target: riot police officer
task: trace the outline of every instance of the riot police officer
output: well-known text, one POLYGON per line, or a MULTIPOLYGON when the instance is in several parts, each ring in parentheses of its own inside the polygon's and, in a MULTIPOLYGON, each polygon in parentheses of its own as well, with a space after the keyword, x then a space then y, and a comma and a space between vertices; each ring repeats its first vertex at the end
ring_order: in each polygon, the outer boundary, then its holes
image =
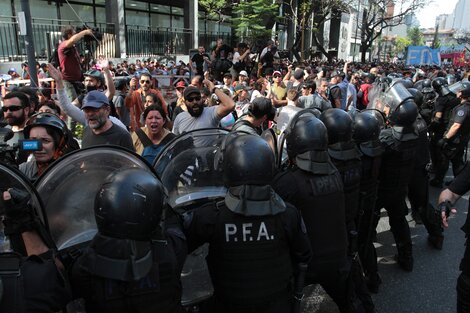
POLYGON ((181 294, 180 275, 186 253, 184 233, 176 227, 168 227, 163 234, 160 225, 163 210, 165 194, 160 181, 146 169, 130 168, 111 173, 105 180, 96 196, 94 210, 98 231, 86 250, 71 266, 69 273, 74 296, 84 298, 87 312, 156 312, 183 312, 181 305, 181 294))
POLYGON ((415 126, 415 122, 418 115, 418 109, 412 96, 402 84, 398 83, 388 89, 382 97, 380 101, 375 104, 375 108, 380 110, 385 114, 390 127, 382 130, 379 137, 385 149, 380 170, 378 196, 376 203, 376 210, 380 211, 383 207, 387 211, 391 228, 398 249, 397 262, 405 271, 412 271, 413 267, 412 246, 410 231, 408 223, 405 217, 407 213, 405 202, 406 193, 414 165, 418 132, 415 126))
POLYGON ((375 110, 366 110, 356 115, 354 119, 353 134, 353 138, 362 154, 361 160, 362 168, 360 184, 359 206, 357 223, 358 225, 358 251, 363 267, 367 285, 371 292, 377 293, 381 280, 378 274, 377 265, 376 261, 377 257, 375 248, 373 244, 373 237, 375 229, 375 220, 379 219, 378 213, 375 209, 375 204, 377 196, 377 187, 381 161, 381 156, 384 150, 379 140, 379 136, 381 129, 385 126, 383 114, 375 110))
POLYGON ((328 133, 328 153, 333 163, 338 170, 342 179, 344 190, 344 194, 346 218, 346 228, 348 232, 349 242, 349 247, 353 253, 357 251, 357 232, 356 221, 359 203, 359 198, 361 175, 361 154, 356 145, 352 140, 352 130, 353 122, 351 116, 343 110, 334 108, 322 112, 320 119, 326 126, 328 133))
POLYGON ((429 128, 430 132, 430 147, 432 164, 435 172, 434 178, 430 180, 430 185, 437 187, 442 187, 443 179, 447 170, 442 152, 442 148, 439 142, 443 137, 450 120, 451 112, 459 103, 459 101, 456 97, 449 89, 446 79, 442 77, 438 77, 432 81, 432 85, 438 96, 435 102, 435 107, 432 120, 429 128))
POLYGON ((428 126, 428 128, 432 120, 434 108, 435 101, 437 95, 432 86, 432 82, 430 79, 426 79, 421 82, 423 82, 421 88, 417 88, 423 95, 423 102, 420 108, 419 109, 420 114, 423 118, 428 126))
POLYGON ((300 210, 305 221, 314 257, 309 264, 306 280, 306 284, 319 283, 333 299, 341 312, 356 312, 360 308, 369 306, 369 310, 373 309, 373 303, 360 303, 357 297, 351 295, 356 291, 349 282, 350 266, 347 256, 348 242, 345 224, 344 196, 342 182, 340 174, 331 161, 327 151, 328 147, 327 130, 323 123, 312 114, 304 111, 298 113, 291 122, 286 131, 287 152, 289 157, 290 165, 287 170, 277 175, 273 182, 273 186, 283 199, 292 203, 300 210))
POLYGON ((450 120, 447 129, 439 143, 438 143, 442 150, 443 156, 442 170, 447 169, 450 161, 452 162, 452 166, 454 177, 458 174, 463 167, 464 163, 463 159, 463 155, 468 143, 470 135, 470 88, 467 88, 457 93, 459 101, 461 101, 459 105, 455 107, 451 114, 450 120))
POLYGON ((300 213, 295 207, 283 201, 270 185, 274 172, 274 154, 267 142, 258 136, 238 132, 228 135, 222 157, 223 178, 228 191, 223 201, 204 205, 192 211, 185 218, 186 230, 190 251, 206 242, 210 243, 207 262, 214 288, 214 312, 260 312, 281 313, 291 312, 292 293, 291 282, 294 271, 293 265, 309 262, 311 255, 310 245, 300 213))
MULTIPOLYGON (((441 217, 443 226, 448 227, 447 219, 451 211, 451 208, 456 201, 463 195, 470 190, 470 166, 466 165, 462 171, 458 175, 448 188, 442 191, 439 197, 438 213, 441 217)), ((464 256, 460 264, 460 270, 462 271, 457 282, 457 312, 462 313, 466 313, 470 312, 470 243, 469 239, 470 231, 470 218, 468 214, 465 224, 462 228, 466 235, 466 240, 464 256)))

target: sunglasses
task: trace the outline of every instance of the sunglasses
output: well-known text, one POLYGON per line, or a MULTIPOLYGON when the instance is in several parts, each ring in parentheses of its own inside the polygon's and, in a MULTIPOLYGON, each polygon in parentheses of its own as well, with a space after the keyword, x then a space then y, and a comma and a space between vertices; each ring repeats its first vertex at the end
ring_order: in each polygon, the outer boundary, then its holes
POLYGON ((276 75, 274 76, 272 77, 274 78, 280 78, 282 76, 276 75))
POLYGON ((8 107, 2 107, 2 111, 5 112, 9 111, 12 112, 18 111, 24 108, 21 106, 10 106, 8 107))
POLYGON ((190 97, 186 98, 186 101, 191 102, 195 101, 193 100, 200 101, 201 99, 201 97, 200 96, 196 96, 194 97, 190 97))
POLYGON ((148 80, 141 80, 140 83, 143 84, 150 84, 150 81, 148 80))

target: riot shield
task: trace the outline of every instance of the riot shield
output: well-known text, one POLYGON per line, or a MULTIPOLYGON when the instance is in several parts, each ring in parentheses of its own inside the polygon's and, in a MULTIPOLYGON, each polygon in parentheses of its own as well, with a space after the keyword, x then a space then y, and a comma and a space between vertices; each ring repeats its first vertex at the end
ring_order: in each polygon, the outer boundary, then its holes
POLYGON ((106 177, 111 173, 119 169, 136 167, 153 171, 146 161, 136 154, 120 147, 114 146, 102 146, 78 150, 66 155, 51 165, 36 183, 37 190, 44 204, 49 230, 58 250, 61 250, 90 241, 96 233, 97 229, 94 214, 94 204, 95 196, 106 177))
POLYGON ((225 197, 226 189, 223 183, 220 153, 224 139, 228 131, 221 129, 201 129, 182 134, 167 145, 155 161, 153 165, 158 175, 168 192, 168 205, 179 214, 183 214, 188 210, 208 201, 207 200, 225 197))
MULTIPOLYGON (((222 160, 222 155, 228 131, 221 129, 200 129, 183 134, 167 144, 154 163, 157 173, 168 192, 168 205, 178 214, 183 214, 204 204, 209 201, 222 200, 228 192, 223 183, 222 160)), ((213 292, 213 288, 205 259, 208 252, 208 246, 204 245, 188 255, 181 276, 183 289, 182 302, 183 306, 192 306, 211 297, 213 292)))
MULTIPOLYGON (((43 204, 39 195, 35 188, 27 178, 18 170, 10 166, 0 162, 0 196, 3 197, 3 192, 9 190, 13 198, 15 194, 21 197, 29 197, 28 204, 31 206, 41 222, 47 228, 47 224, 45 220, 45 213, 43 204)), ((4 237, 0 238, 0 253, 9 250, 8 242, 4 240, 4 237)), ((2 216, 4 210, 3 201, 0 201, 0 216, 2 216)), ((0 222, 0 233, 3 234, 3 224, 0 222)))
POLYGON ((453 84, 448 87, 451 92, 455 95, 457 95, 457 93, 465 89, 467 87, 460 81, 453 84))
POLYGON ((267 141, 267 142, 273 151, 275 158, 275 160, 278 160, 279 154, 280 152, 278 146, 277 136, 274 130, 275 129, 270 128, 263 131, 263 133, 261 135, 262 138, 267 141))
POLYGON ((367 109, 374 109, 379 111, 383 113, 386 111, 386 107, 390 108, 390 112, 394 112, 402 103, 409 99, 414 100, 412 95, 402 83, 396 83, 390 87, 384 92, 378 95, 373 101, 369 102, 367 109))

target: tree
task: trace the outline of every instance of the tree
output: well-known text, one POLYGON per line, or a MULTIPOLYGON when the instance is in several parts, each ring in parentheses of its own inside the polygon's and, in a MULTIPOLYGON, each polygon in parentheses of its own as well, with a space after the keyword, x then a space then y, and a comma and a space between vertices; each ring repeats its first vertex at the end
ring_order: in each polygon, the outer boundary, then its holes
POLYGON ((440 25, 436 24, 435 31, 432 44, 432 48, 435 49, 439 48, 440 46, 440 42, 438 34, 439 34, 439 26, 440 25))
POLYGON ((234 18, 232 19, 236 35, 243 40, 243 39, 247 37, 254 40, 271 37, 272 28, 276 19, 278 16, 279 8, 279 4, 275 3, 271 0, 241 0, 238 4, 234 4, 232 11, 234 18))
POLYGON ((319 51, 331 61, 332 56, 327 51, 328 47, 324 47, 324 24, 329 20, 340 17, 343 12, 349 12, 349 4, 354 0, 296 0, 298 1, 290 0, 285 2, 286 8, 286 16, 295 22, 295 37, 293 45, 291 49, 292 52, 298 60, 302 59, 300 53, 303 48, 303 44, 302 40, 304 32, 311 29, 313 42, 319 51), (311 18, 313 13, 313 19, 311 18))
POLYGON ((203 8, 204 8, 207 13, 205 16, 206 23, 204 24, 207 25, 207 21, 208 19, 217 20, 218 24, 224 21, 223 17, 223 13, 229 6, 229 1, 225 0, 199 0, 199 5, 203 8))
POLYGON ((415 26, 408 29, 407 34, 407 38, 410 42, 409 46, 410 45, 415 46, 420 46, 424 45, 424 38, 422 33, 419 28, 415 26))
POLYGON ((408 38, 398 37, 395 40, 395 53, 397 54, 401 53, 405 53, 405 49, 409 46, 412 45, 412 41, 408 38))
POLYGON ((429 0, 369 0, 362 12, 362 16, 361 49, 361 61, 366 62, 366 53, 372 46, 375 40, 380 37, 384 29, 400 25, 405 22, 405 17, 428 4, 429 4, 429 0), (398 13, 393 11, 398 7, 398 13))

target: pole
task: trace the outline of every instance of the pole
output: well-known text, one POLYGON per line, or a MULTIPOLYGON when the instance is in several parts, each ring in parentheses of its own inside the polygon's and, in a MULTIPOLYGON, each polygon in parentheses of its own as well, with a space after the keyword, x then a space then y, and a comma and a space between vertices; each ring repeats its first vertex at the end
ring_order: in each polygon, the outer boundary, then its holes
POLYGON ((358 0, 357 10, 356 19, 356 25, 354 41, 353 61, 354 63, 355 59, 357 48, 356 43, 357 45, 357 36, 359 25, 358 27, 359 22, 359 18, 360 8, 361 0, 358 0))
MULTIPOLYGON (((36 65, 35 51, 33 38, 32 33, 31 13, 30 11, 29 0, 21 0, 21 7, 24 13, 24 21, 26 28, 26 33, 24 36, 25 45, 27 54, 28 66, 31 84, 30 84, 32 88, 38 88, 38 81, 36 65)), ((21 22, 19 17, 20 24, 21 22)))

